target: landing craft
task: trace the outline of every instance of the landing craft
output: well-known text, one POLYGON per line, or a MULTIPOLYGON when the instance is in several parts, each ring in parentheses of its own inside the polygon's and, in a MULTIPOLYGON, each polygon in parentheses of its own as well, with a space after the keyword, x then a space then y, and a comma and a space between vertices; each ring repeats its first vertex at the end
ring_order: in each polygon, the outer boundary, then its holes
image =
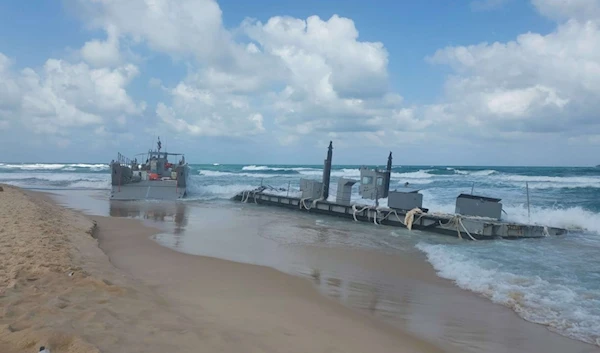
POLYGON ((146 153, 140 155, 146 155, 147 159, 144 163, 139 164, 137 158, 132 160, 119 153, 116 162, 114 159, 110 164, 112 189, 110 198, 114 200, 144 200, 148 199, 161 200, 175 200, 183 198, 187 195, 187 187, 189 175, 189 167, 183 154, 177 153, 173 153, 161 152, 162 145, 159 136, 156 150, 150 150, 146 153), (169 156, 182 156, 176 164, 172 164, 168 159, 169 156))

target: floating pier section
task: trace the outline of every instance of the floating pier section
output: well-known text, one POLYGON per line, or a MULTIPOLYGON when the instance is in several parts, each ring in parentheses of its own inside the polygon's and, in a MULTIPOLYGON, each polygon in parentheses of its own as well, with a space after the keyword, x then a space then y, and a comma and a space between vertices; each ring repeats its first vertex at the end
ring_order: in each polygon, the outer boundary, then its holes
POLYGON ((301 196, 280 195, 284 190, 272 191, 269 187, 263 186, 236 194, 232 199, 240 202, 274 206, 312 213, 348 218, 354 221, 371 222, 375 224, 419 230, 454 236, 464 239, 476 240, 500 238, 512 239, 525 238, 539 238, 566 234, 568 230, 560 228, 511 222, 502 220, 502 206, 500 199, 470 194, 459 194, 456 200, 455 214, 430 212, 422 207, 423 195, 417 190, 406 187, 399 190, 389 190, 392 165, 392 152, 388 157, 388 162, 385 170, 370 169, 365 167, 360 168, 360 180, 342 178, 338 180, 337 194, 334 202, 330 200, 329 191, 332 157, 332 142, 330 142, 324 166, 322 181, 307 179, 300 179, 301 196), (351 204, 352 187, 358 182, 358 191, 363 199, 375 200, 375 205, 351 204), (387 207, 380 207, 377 200, 387 198, 387 207))

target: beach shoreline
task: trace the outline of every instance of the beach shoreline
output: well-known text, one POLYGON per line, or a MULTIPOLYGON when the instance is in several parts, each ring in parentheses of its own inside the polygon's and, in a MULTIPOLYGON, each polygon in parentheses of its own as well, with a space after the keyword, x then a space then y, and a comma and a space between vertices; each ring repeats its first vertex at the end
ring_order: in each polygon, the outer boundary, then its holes
POLYGON ((0 256, 17 264, 16 272, 4 275, 7 285, 0 299, 5 310, 0 318, 0 348, 7 353, 30 351, 44 344, 54 352, 163 352, 167 351, 278 352, 332 351, 359 352, 370 350, 397 352, 439 352, 438 348, 369 317, 353 311, 317 293, 308 281, 267 268, 179 253, 159 245, 149 237, 157 231, 135 220, 104 217, 87 217, 50 202, 46 196, 5 185, 0 199, 3 211, 13 210, 1 220, 5 224, 14 223, 14 227, 3 227, 2 240, 4 246, 18 246, 24 251, 16 251, 9 260, 5 251, 0 256), (47 267, 38 254, 47 252, 47 244, 38 244, 39 236, 34 224, 41 225, 46 241, 61 240, 51 249, 61 252, 61 257, 53 259, 58 267, 47 267), (8 244, 24 237, 19 244, 8 244), (31 214, 24 214, 26 209, 33 210, 31 214))
MULTIPOLYGON (((455 286, 453 282, 438 277, 429 262, 371 251, 310 247, 305 249, 313 258, 347 260, 361 258, 360 266, 368 266, 377 273, 387 273, 398 278, 404 309, 415 311, 406 325, 394 325, 375 315, 366 307, 360 309, 331 296, 308 277, 293 275, 270 267, 183 253, 159 244, 153 235, 166 231, 160 225, 120 216, 112 217, 85 214, 75 205, 67 206, 48 193, 18 189, 31 198, 93 227, 95 239, 91 238, 89 228, 78 248, 86 259, 87 273, 94 273, 102 292, 109 290, 118 291, 119 296, 99 299, 82 312, 81 302, 75 316, 84 319, 81 327, 93 327, 90 334, 78 336, 84 343, 100 347, 105 351, 157 352, 172 351, 258 351, 263 352, 340 351, 348 352, 369 350, 398 352, 398 345, 408 352, 463 351, 443 342, 459 339, 462 346, 471 346, 471 351, 508 352, 533 351, 556 352, 598 352, 597 347, 552 333, 546 327, 525 321, 510 309, 455 286), (121 329, 117 333, 99 326, 100 317, 121 329), (439 339, 440 329, 448 330, 445 341, 439 339), (142 347, 135 346, 138 338, 144 336, 142 347), (126 329, 122 322, 135 325, 135 329, 126 329), (424 325, 418 331, 410 330, 416 325, 424 325)), ((65 306, 64 299, 75 302, 82 296, 68 293, 47 298, 54 305, 65 306)), ((0 333, 0 351, 13 353, 1 343, 6 332, 0 333)), ((324 273, 321 284, 333 280, 324 273)), ((4 325, 6 317, 1 317, 0 328, 4 325)), ((70 325, 65 331, 75 333, 70 325)), ((216 231, 207 226, 205 232, 216 231)), ((350 283, 351 279, 335 279, 350 283)), ((65 341, 76 342, 72 336, 65 341)))

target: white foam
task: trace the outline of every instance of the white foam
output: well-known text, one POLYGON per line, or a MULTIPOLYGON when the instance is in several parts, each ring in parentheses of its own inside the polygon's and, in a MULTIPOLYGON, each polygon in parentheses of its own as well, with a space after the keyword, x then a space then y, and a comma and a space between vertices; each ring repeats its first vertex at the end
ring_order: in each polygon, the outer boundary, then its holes
POLYGON ((91 169, 93 171, 98 171, 107 170, 110 168, 108 164, 69 164, 68 167, 85 168, 91 169))
POLYGON ((33 170, 56 170, 64 168, 67 165, 63 164, 43 164, 39 163, 31 164, 8 164, 0 163, 0 168, 12 169, 33 170))
POLYGON ((249 166, 245 166, 241 169, 243 170, 250 171, 256 171, 273 170, 283 170, 281 169, 274 169, 266 166, 262 166, 250 165, 249 166))
MULTIPOLYGON (((391 172, 391 178, 394 179, 406 180, 407 179, 411 180, 420 179, 429 179, 434 177, 436 175, 429 174, 430 170, 421 170, 414 172, 407 172, 403 173, 391 172)), ((357 168, 342 168, 344 169, 332 170, 331 176, 335 177, 354 178, 360 178, 360 170, 357 168)), ((323 170, 321 169, 292 169, 297 170, 300 174, 310 176, 322 176, 323 170)))
MULTIPOLYGON (((246 166, 242 167, 242 170, 247 171, 301 171, 319 171, 319 169, 304 167, 293 167, 289 168, 279 167, 272 167, 264 166, 248 165, 250 166, 246 166)), ((322 169, 321 172, 322 174, 322 169)))
MULTIPOLYGON (((357 178, 361 177, 360 176, 360 172, 358 169, 354 169, 344 168, 346 169, 332 170, 330 175, 334 177, 357 178)), ((307 176, 320 176, 324 173, 322 169, 311 169, 305 168, 307 169, 294 169, 299 172, 299 174, 307 176)))
POLYGON ((600 188, 600 177, 589 176, 583 177, 575 177, 539 176, 529 176, 509 174, 493 175, 491 179, 503 182, 507 182, 512 185, 520 187, 525 187, 525 183, 527 182, 530 188, 536 189, 557 188, 582 188, 586 187, 595 188, 600 188))
POLYGON ((63 170, 75 170, 75 168, 86 168, 95 171, 107 170, 110 167, 106 164, 63 164, 54 163, 48 164, 41 163, 25 164, 12 164, 0 163, 0 168, 11 169, 17 169, 29 171, 42 170, 40 171, 63 170))
POLYGON ((397 173, 392 173, 391 177, 393 178, 404 179, 426 179, 433 178, 435 175, 428 173, 432 171, 433 170, 419 170, 415 172, 397 173))
POLYGON ((238 177, 258 178, 259 179, 264 178, 268 178, 281 177, 281 175, 273 174, 250 173, 240 173, 226 172, 207 170, 200 170, 199 175, 211 177, 224 177, 222 176, 238 177))
MULTIPOLYGON (((600 214, 586 210, 580 207, 562 208, 553 208, 531 207, 531 223, 536 224, 540 224, 577 230, 583 230, 600 234, 600 214)), ((526 206, 522 205, 518 206, 503 206, 506 212, 505 219, 517 222, 529 223, 529 219, 526 206)))
MULTIPOLYGON (((556 281, 551 282, 539 276, 526 276, 506 271, 502 264, 482 260, 458 245, 434 245, 421 242, 415 246, 425 253, 429 261, 437 271, 439 276, 454 281, 459 287, 479 293, 498 303, 505 305, 513 309, 526 320, 545 325, 564 335, 590 343, 600 345, 600 293, 574 285, 566 285, 556 281)), ((496 251, 490 243, 491 251, 496 251)))
POLYGON ((78 188, 101 189, 110 189, 110 174, 74 173, 42 173, 30 172, 24 173, 18 172, 16 173, 0 173, 0 181, 13 185, 23 187, 37 187, 60 188, 78 188))
POLYGON ((492 170, 461 170, 450 168, 451 169, 446 168, 449 170, 453 170, 457 174, 463 175, 480 176, 488 176, 499 172, 492 170))

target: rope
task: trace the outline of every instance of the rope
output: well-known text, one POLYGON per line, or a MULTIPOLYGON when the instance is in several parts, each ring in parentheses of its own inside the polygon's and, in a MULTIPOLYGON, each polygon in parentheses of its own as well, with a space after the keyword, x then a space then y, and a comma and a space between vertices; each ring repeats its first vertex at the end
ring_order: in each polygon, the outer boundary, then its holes
POLYGON ((259 190, 251 190, 247 191, 242 191, 242 195, 241 202, 246 204, 252 194, 254 203, 257 204, 258 204, 256 197, 256 194, 261 191, 259 190))
POLYGON ((462 228, 467 235, 468 235, 470 239, 476 241, 476 240, 470 233, 464 225, 462 221, 462 217, 459 215, 455 215, 447 221, 449 222, 444 223, 440 222, 440 225, 444 226, 448 226, 448 225, 457 227, 456 228, 458 237, 462 240, 463 239, 460 228, 462 227, 462 228))
MULTIPOLYGON (((410 230, 412 229, 412 224, 417 221, 418 221, 425 215, 420 208, 415 208, 406 213, 404 222, 398 214, 396 210, 384 207, 377 207, 374 214, 373 223, 377 225, 381 225, 384 220, 388 219, 391 214, 394 214, 399 222, 410 230), (380 217, 381 212, 388 212, 382 217, 380 217), (414 216, 415 214, 419 214, 419 216, 415 221, 414 216)), ((352 207, 354 220, 357 221, 356 214, 370 208, 368 205, 359 210, 358 210, 354 204, 352 207)), ((370 211, 367 216, 370 221, 370 211)))
MULTIPOLYGON (((356 214, 357 212, 360 213, 369 208, 369 206, 366 206, 359 210, 356 209, 356 205, 352 205, 353 215, 354 221, 358 221, 356 217, 356 214)), ((370 218, 370 216, 368 213, 368 217, 370 218)))
POLYGON ((392 214, 394 214, 399 222, 403 225, 405 225, 401 218, 400 217, 397 213, 396 210, 388 208, 382 207, 380 208, 378 208, 378 212, 381 211, 388 211, 388 213, 380 219, 380 223, 388 218, 392 214))
POLYGON ((377 207, 376 209, 376 213, 374 221, 375 224, 380 225, 384 220, 388 219, 391 214, 394 214, 398 220, 402 225, 406 225, 405 224, 397 213, 397 211, 393 209, 385 207, 377 207), (387 211, 387 215, 386 213, 382 218, 379 218, 379 213, 384 212, 387 211), (379 219, 379 223, 377 223, 378 218, 379 219))
POLYGON ((404 221, 404 225, 410 230, 412 230, 412 226, 415 220, 414 219, 415 214, 417 214, 421 215, 417 220, 418 222, 423 215, 423 211, 419 208, 414 208, 412 209, 406 213, 404 221))
POLYGON ((474 241, 476 241, 476 240, 469 232, 462 222, 462 218, 460 217, 458 217, 458 221, 459 223, 462 227, 466 234, 474 241))
POLYGON ((299 204, 299 208, 302 209, 303 207, 307 210, 309 210, 315 207, 317 202, 322 201, 325 199, 323 197, 313 200, 310 207, 306 206, 305 201, 306 200, 311 198, 301 198, 299 204))
POLYGON ((242 203, 246 203, 250 194, 250 191, 242 191, 242 200, 241 198, 242 203))
POLYGON ((302 207, 303 207, 308 210, 309 208, 306 206, 305 201, 308 198, 301 198, 299 204, 299 208, 302 209, 302 207))

